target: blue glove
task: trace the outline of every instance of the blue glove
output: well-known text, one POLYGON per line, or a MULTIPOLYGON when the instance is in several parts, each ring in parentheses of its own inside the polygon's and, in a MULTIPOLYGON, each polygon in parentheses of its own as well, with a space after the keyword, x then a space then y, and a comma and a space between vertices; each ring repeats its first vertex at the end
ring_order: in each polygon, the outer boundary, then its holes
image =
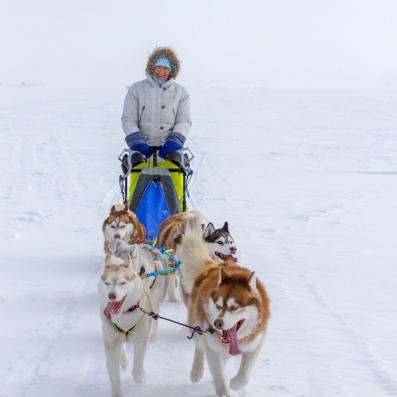
POLYGON ((161 158, 165 159, 169 153, 182 149, 184 143, 186 138, 181 134, 177 132, 171 132, 168 136, 164 144, 160 149, 159 153, 161 158))
POLYGON ((147 144, 143 134, 140 130, 131 134, 127 135, 125 139, 128 146, 131 150, 137 151, 143 154, 148 158, 152 155, 153 151, 153 148, 149 145, 147 144))

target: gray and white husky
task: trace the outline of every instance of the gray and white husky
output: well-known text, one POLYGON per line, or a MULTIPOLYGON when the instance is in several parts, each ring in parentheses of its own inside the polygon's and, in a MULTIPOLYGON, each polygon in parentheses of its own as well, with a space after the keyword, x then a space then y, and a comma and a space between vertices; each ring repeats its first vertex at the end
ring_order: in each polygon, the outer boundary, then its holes
MULTIPOLYGON (((109 246, 110 249, 114 255, 128 262, 132 270, 145 280, 146 284, 149 288, 154 313, 159 313, 161 302, 165 299, 166 291, 167 278, 162 275, 156 275, 145 278, 149 274, 169 268, 169 260, 167 256, 163 254, 157 249, 146 244, 130 244, 121 240, 117 240, 109 246)), ((157 321, 153 323, 152 332, 152 336, 155 337, 157 332, 157 326, 158 322, 157 321)))

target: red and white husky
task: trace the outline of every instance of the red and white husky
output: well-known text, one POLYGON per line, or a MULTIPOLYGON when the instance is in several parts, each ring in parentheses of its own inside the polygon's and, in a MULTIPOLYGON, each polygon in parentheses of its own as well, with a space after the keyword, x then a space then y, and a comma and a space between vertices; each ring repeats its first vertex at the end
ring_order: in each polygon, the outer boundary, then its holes
POLYGON ((105 254, 114 254, 113 249, 114 244, 119 241, 123 241, 130 244, 141 243, 145 243, 146 234, 145 229, 136 216, 132 211, 128 209, 128 205, 124 204, 117 204, 112 206, 110 213, 104 221, 102 225, 102 229, 105 240, 104 245, 105 254))
POLYGON ((188 301, 188 321, 191 326, 199 326, 203 329, 211 328, 214 332, 194 336, 195 346, 195 354, 191 372, 192 383, 200 380, 203 374, 204 362, 204 356, 206 356, 218 396, 231 396, 230 388, 234 390, 242 389, 249 381, 251 372, 262 346, 270 313, 268 296, 263 285, 252 271, 235 265, 231 266, 229 262, 218 263, 210 257, 207 244, 203 241, 201 225, 189 223, 178 247, 178 259, 182 260, 181 279, 182 289, 186 292, 188 301), (231 379, 229 387, 225 379, 224 367, 225 359, 235 355, 241 355, 241 363, 238 373, 231 379))

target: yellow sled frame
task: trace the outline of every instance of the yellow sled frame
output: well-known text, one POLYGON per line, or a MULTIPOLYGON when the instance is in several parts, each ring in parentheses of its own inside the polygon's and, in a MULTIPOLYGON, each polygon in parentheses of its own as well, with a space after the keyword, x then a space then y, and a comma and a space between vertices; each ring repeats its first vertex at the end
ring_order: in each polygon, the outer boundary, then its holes
MULTIPOLYGON (((187 208, 184 208, 184 173, 178 166, 173 163, 169 161, 162 161, 157 163, 157 167, 170 170, 171 179, 174 186, 178 201, 181 211, 187 210, 187 208)), ((133 167, 129 175, 129 183, 128 202, 128 206, 130 207, 132 198, 141 172, 136 171, 147 168, 153 168, 153 162, 145 162, 137 165, 138 166, 133 167)), ((186 207, 186 201, 185 204, 186 207)))

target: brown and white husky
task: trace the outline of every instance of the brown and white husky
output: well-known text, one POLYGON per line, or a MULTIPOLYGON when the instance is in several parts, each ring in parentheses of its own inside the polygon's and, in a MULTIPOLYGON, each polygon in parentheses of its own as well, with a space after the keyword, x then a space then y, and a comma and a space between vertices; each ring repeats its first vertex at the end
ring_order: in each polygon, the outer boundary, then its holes
POLYGON ((146 236, 146 232, 144 227, 133 212, 129 210, 127 204, 117 204, 112 206, 110 214, 104 221, 102 225, 102 229, 105 239, 104 246, 105 254, 114 254, 113 248, 117 241, 123 241, 129 244, 144 243, 146 236))
POLYGON ((217 263, 210 257, 207 244, 203 241, 201 224, 188 224, 178 248, 178 259, 182 260, 181 279, 182 288, 188 295, 188 321, 191 326, 199 326, 203 329, 211 328, 214 332, 194 336, 195 346, 195 354, 190 377, 193 383, 200 380, 203 374, 204 364, 204 356, 206 356, 218 396, 231 396, 230 388, 234 390, 241 390, 249 381, 251 372, 262 346, 270 313, 269 300, 265 288, 253 272, 247 269, 236 265, 232 266, 227 262, 217 263), (224 365, 227 358, 235 355, 241 355, 241 361, 238 373, 231 379, 230 386, 226 383, 224 365))

